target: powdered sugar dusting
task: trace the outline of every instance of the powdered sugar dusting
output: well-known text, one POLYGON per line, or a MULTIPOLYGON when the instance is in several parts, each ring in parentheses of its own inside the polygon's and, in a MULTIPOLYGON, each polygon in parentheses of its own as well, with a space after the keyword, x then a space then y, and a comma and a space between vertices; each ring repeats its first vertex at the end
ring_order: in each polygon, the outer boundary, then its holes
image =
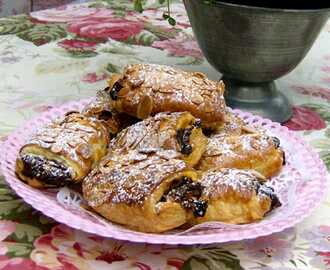
POLYGON ((224 86, 222 82, 213 81, 208 79, 204 74, 195 72, 187 72, 166 66, 150 64, 136 64, 129 65, 125 68, 121 82, 123 89, 131 89, 124 95, 117 98, 119 99, 113 102, 113 107, 131 113, 137 111, 139 105, 145 96, 151 97, 152 103, 152 114, 164 111, 189 111, 195 116, 207 122, 218 122, 223 121, 226 106, 223 95, 224 91, 224 86))
POLYGON ((176 159, 169 160, 154 154, 143 154, 141 159, 141 154, 133 150, 124 155, 119 155, 112 153, 102 160, 100 166, 91 173, 85 180, 83 184, 83 188, 84 196, 88 202, 93 208, 107 202, 133 204, 139 204, 143 203, 144 199, 152 193, 154 189, 158 187, 166 177, 183 170, 186 166, 183 161, 176 159))
POLYGON ((204 174, 200 180, 203 186, 205 187, 203 191, 203 196, 210 199, 225 196, 226 193, 234 191, 236 195, 243 198, 252 197, 256 192, 258 188, 261 184, 253 171, 247 170, 227 169, 223 169, 218 171, 209 171, 204 174))

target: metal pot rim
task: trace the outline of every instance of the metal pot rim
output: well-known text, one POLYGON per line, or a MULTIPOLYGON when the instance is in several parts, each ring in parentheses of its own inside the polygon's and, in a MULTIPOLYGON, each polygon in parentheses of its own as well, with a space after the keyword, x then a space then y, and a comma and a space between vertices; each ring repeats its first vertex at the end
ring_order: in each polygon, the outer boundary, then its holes
MULTIPOLYGON (((217 2, 208 3, 208 5, 231 8, 236 8, 263 12, 267 12, 288 13, 323 13, 330 12, 330 4, 329 7, 322 8, 308 9, 290 9, 272 8, 253 6, 236 4, 222 1, 215 1, 217 2)), ((206 5, 203 0, 196 0, 202 2, 206 5)), ((188 1, 190 0, 185 0, 188 1)))

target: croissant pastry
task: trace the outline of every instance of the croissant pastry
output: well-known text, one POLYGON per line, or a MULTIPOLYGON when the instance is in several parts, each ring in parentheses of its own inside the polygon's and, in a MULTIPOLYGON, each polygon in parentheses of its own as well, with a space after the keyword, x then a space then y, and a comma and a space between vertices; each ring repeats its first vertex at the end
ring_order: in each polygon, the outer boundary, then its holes
POLYGON ((275 137, 270 137, 260 132, 261 133, 248 133, 241 135, 228 135, 225 133, 213 134, 209 139, 207 147, 198 165, 198 169, 205 171, 215 168, 226 168, 249 169, 254 169, 263 175, 268 178, 277 174, 281 169, 285 161, 284 158, 284 152, 279 148, 280 141, 275 137))
POLYGON ((109 133, 113 137, 120 131, 125 128, 137 122, 138 119, 127 114, 123 113, 119 113, 114 110, 110 107, 110 92, 109 87, 105 88, 105 89, 97 91, 96 97, 83 108, 82 114, 89 117, 93 117, 104 121, 107 125, 109 133))
POLYGON ((223 95, 224 93, 224 83, 213 81, 207 78, 203 73, 178 70, 168 66, 155 65, 151 64, 136 64, 127 66, 122 75, 117 74, 113 75, 109 81, 111 100, 111 107, 120 112, 124 112, 141 119, 144 119, 159 112, 175 112, 188 111, 196 117, 201 119, 205 125, 212 125, 223 122, 226 107, 223 95))
POLYGON ((209 171, 203 174, 199 181, 203 187, 200 199, 208 204, 204 216, 195 216, 190 222, 191 225, 205 222, 216 221, 234 224, 242 224, 249 223, 260 220, 269 212, 273 209, 280 206, 281 204, 273 189, 267 186, 263 183, 264 179, 260 174, 252 170, 224 169, 209 171))
POLYGON ((198 175, 194 170, 187 168, 185 162, 181 160, 173 158, 167 159, 166 154, 162 155, 158 153, 140 153, 135 150, 131 150, 125 154, 110 153, 101 161, 99 166, 92 171, 83 181, 83 194, 90 207, 109 220, 121 224, 125 225, 132 229, 145 232, 163 232, 180 226, 184 224, 194 216, 203 215, 205 211, 206 206, 205 202, 198 200, 201 194, 200 185, 196 182, 198 175))
POLYGON ((107 128, 103 121, 88 117, 76 112, 70 112, 64 118, 56 120, 40 130, 21 148, 16 163, 16 173, 20 179, 32 186, 38 188, 63 186, 72 183, 80 182, 107 152, 107 147, 110 140, 107 128))
POLYGON ((150 117, 127 128, 119 133, 116 138, 111 141, 109 148, 114 151, 120 152, 124 152, 128 150, 135 150, 146 153, 148 152, 159 151, 160 149, 175 150, 171 152, 174 158, 183 159, 188 165, 193 166, 198 163, 202 155, 206 148, 207 139, 203 134, 201 127, 201 121, 197 119, 187 112, 178 112, 176 113, 160 113, 152 117, 150 117))

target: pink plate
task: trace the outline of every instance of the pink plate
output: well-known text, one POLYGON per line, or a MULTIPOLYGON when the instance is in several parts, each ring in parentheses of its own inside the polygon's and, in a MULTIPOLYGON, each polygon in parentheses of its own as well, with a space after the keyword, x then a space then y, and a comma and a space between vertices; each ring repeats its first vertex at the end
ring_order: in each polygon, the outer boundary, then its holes
POLYGON ((30 121, 10 135, 3 145, 1 163, 2 171, 11 188, 29 204, 46 215, 60 222, 77 229, 103 236, 132 241, 159 244, 200 244, 219 243, 254 238, 274 233, 295 225, 309 215, 320 203, 326 191, 327 172, 324 165, 312 148, 292 132, 278 124, 254 115, 236 110, 234 112, 251 124, 257 126, 262 126, 270 135, 277 136, 281 141, 281 145, 286 153, 287 164, 283 169, 280 175, 272 179, 270 183, 278 194, 282 203, 281 207, 277 209, 260 222, 244 225, 231 225, 215 222, 199 225, 185 231, 172 231, 161 234, 152 234, 133 231, 105 220, 94 214, 87 211, 80 207, 61 203, 57 199, 57 191, 43 191, 35 189, 21 182, 15 175, 15 161, 19 150, 29 136, 38 128, 59 116, 73 110, 79 110, 88 103, 90 99, 69 103, 61 107, 44 113, 30 121))

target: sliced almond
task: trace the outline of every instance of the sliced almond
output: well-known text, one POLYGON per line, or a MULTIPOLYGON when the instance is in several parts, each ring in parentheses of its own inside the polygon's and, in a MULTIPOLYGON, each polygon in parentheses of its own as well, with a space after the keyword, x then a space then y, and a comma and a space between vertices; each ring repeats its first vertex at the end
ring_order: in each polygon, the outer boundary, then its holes
POLYGON ((167 87, 160 87, 158 90, 158 92, 168 94, 174 93, 175 91, 176 90, 171 87, 165 86, 167 87))
POLYGON ((137 117, 140 119, 144 119, 148 117, 152 113, 153 105, 153 101, 151 97, 147 95, 143 97, 138 105, 137 112, 137 117))
POLYGON ((191 97, 192 102, 198 105, 202 103, 204 100, 202 96, 197 93, 195 93, 194 95, 193 93, 192 99, 191 97))
POLYGON ((242 125, 242 130, 247 133, 257 133, 257 130, 250 126, 248 126, 244 125, 243 127, 242 125))
POLYGON ((87 159, 91 157, 92 153, 90 148, 88 144, 81 144, 77 147, 76 152, 80 155, 85 159, 87 159))
POLYGON ((54 153, 60 153, 62 150, 62 146, 59 144, 56 143, 51 146, 51 151, 54 153))
POLYGON ((204 73, 198 72, 194 72, 193 74, 194 76, 199 78, 204 79, 206 78, 206 75, 204 73))
POLYGON ((267 180, 267 178, 258 172, 253 170, 250 171, 252 175, 256 177, 260 182, 266 182, 267 180))

